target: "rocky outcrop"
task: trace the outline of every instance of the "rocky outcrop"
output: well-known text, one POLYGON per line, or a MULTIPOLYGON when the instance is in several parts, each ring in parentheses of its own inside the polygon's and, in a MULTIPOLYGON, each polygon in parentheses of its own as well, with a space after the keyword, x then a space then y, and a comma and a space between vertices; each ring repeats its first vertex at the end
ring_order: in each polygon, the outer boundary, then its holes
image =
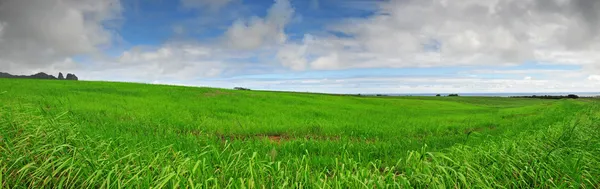
POLYGON ((41 72, 31 75, 13 75, 8 73, 2 72, 0 72, 0 78, 20 78, 39 79, 59 79, 74 80, 78 80, 78 77, 71 73, 67 74, 66 78, 63 77, 62 73, 59 73, 58 78, 52 75, 47 74, 43 72, 41 72))
POLYGON ((66 80, 78 80, 78 77, 76 75, 69 73, 66 75, 66 80))

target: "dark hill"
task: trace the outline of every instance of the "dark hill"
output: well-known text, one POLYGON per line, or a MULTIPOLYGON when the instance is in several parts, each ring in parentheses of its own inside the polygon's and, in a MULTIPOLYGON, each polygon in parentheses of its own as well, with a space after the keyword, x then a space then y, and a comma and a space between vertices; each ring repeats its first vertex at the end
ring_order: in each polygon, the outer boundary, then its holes
MULTIPOLYGON (((13 75, 8 73, 2 72, 0 72, 0 78, 20 78, 39 79, 61 79, 51 75, 47 74, 43 72, 41 72, 31 75, 13 75)), ((73 74, 68 73, 70 74, 67 75, 67 79, 72 80, 78 80, 78 78, 73 74)), ((63 75, 61 74, 60 74, 58 75, 63 75)))

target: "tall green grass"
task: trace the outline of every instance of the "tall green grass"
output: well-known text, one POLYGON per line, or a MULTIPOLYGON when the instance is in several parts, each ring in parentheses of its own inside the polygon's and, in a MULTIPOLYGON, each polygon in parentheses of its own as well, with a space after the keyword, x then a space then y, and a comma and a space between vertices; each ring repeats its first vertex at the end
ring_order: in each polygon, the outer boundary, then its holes
POLYGON ((0 86, 0 108, 0 186, 11 188, 260 188, 479 188, 507 188, 600 187, 600 107, 597 101, 508 99, 488 98, 430 98, 426 99, 345 97, 325 95, 222 90, 212 89, 113 83, 81 82, 40 82, 33 80, 2 80, 0 86), (280 141, 273 141, 262 136, 275 134, 288 137, 280 141), (228 93, 211 96, 204 93, 228 93), (283 124, 276 127, 268 126, 273 123, 283 124), (502 100, 511 105, 502 106, 502 100))

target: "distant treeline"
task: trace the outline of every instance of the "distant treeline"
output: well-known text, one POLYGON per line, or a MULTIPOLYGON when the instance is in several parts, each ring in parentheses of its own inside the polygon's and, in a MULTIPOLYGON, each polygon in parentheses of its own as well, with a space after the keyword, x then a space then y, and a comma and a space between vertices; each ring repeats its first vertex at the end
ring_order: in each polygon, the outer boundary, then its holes
POLYGON ((252 89, 241 87, 234 87, 235 90, 250 90, 252 89))
MULTIPOLYGON (((586 97, 579 97, 578 95, 572 94, 568 94, 570 95, 541 95, 521 96, 507 96, 510 98, 529 98, 550 99, 568 99, 587 98, 600 98, 600 96, 590 97, 592 96, 586 97)), ((337 94, 340 96, 376 96, 380 97, 389 96, 391 95, 383 94, 337 94)), ((449 94, 445 96, 452 97, 459 97, 460 95, 455 93, 453 94, 449 94)), ((442 97, 445 95, 439 94, 434 95, 437 97, 442 97)), ((412 95, 403 95, 406 96, 414 96, 412 95)))
POLYGON ((523 96, 510 96, 510 98, 531 98, 548 99, 575 99, 579 98, 579 96, 574 94, 570 94, 565 96, 561 95, 541 95, 523 96))
MULTIPOLYGON (((394 95, 380 94, 341 94, 341 96, 377 96, 381 97, 388 96, 394 96, 394 95)), ((457 97, 461 95, 457 94, 449 94, 446 96, 453 97, 457 97)), ((444 95, 438 94, 434 95, 438 97, 443 96, 444 95)), ((414 95, 401 95, 403 96, 412 96, 414 95)), ((402 96, 400 95, 395 95, 396 96, 402 96)), ((417 94, 416 96, 418 96, 417 94)))
POLYGON ((8 73, 2 72, 0 72, 0 78, 20 78, 39 79, 49 79, 68 80, 78 80, 78 77, 74 74, 68 73, 65 78, 61 72, 59 72, 58 77, 41 72, 31 75, 13 75, 8 73))

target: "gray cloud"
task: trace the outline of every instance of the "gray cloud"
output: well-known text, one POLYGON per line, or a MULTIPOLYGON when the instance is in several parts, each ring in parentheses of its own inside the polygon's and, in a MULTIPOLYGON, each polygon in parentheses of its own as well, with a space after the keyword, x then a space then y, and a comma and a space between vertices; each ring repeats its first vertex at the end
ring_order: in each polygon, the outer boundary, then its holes
MULTIPOLYGON (((600 1, 592 0, 465 0, 460 2, 443 0, 397 0, 378 3, 379 10, 372 16, 365 18, 353 18, 330 26, 330 30, 347 34, 352 37, 344 37, 321 35, 315 35, 316 40, 307 47, 306 57, 316 57, 309 60, 306 66, 315 69, 335 69, 373 67, 419 67, 473 65, 513 65, 533 60, 563 64, 576 64, 592 67, 591 65, 600 63, 600 57, 593 55, 600 53, 599 22, 600 1), (439 43, 439 48, 432 48, 432 43, 439 43)), ((291 64, 281 63, 288 66, 291 64)))
POLYGON ((34 68, 71 67, 75 66, 70 58, 75 55, 95 53, 99 47, 111 44, 113 34, 103 26, 103 22, 118 18, 121 11, 119 0, 2 0, 0 4, 0 23, 2 23, 0 46, 0 64, 3 70, 20 72, 34 68))

